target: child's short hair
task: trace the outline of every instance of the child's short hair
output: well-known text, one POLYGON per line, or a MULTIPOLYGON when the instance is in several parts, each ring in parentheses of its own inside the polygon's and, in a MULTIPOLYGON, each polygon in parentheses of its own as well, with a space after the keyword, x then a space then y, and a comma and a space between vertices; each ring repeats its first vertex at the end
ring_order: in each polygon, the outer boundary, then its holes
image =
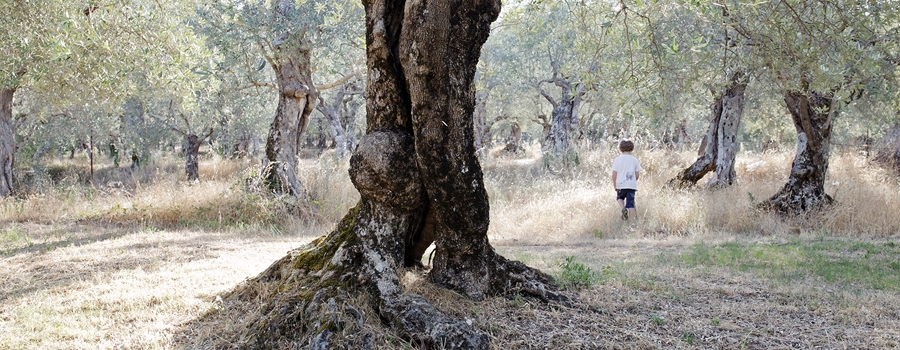
POLYGON ((632 141, 628 140, 621 140, 619 144, 619 148, 620 152, 630 152, 634 150, 634 144, 632 141))

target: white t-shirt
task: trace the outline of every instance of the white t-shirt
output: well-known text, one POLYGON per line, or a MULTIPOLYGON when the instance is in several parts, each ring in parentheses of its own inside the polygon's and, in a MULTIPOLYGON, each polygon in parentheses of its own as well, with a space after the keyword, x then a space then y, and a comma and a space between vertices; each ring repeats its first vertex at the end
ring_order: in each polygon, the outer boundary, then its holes
POLYGON ((616 189, 637 189, 637 179, 636 174, 642 170, 638 160, 631 155, 626 154, 622 154, 615 159, 611 169, 617 173, 616 182, 616 189))

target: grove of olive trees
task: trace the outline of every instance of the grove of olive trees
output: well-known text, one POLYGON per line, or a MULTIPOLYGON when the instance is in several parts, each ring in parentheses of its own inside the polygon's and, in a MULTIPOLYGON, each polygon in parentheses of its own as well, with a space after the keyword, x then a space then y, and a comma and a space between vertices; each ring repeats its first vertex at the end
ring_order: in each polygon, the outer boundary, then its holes
MULTIPOLYGON (((252 158, 252 140, 265 140, 263 156, 239 181, 243 185, 259 182, 264 203, 277 199, 314 212, 322 203, 307 191, 299 177, 302 157, 331 157, 345 165, 360 200, 328 234, 294 250, 226 295, 225 305, 261 301, 243 319, 236 343, 247 348, 371 348, 362 332, 360 310, 374 310, 380 323, 408 342, 426 348, 488 349, 490 337, 467 321, 439 310, 421 295, 404 291, 401 280, 407 271, 419 272, 431 284, 472 300, 501 296, 570 306, 580 303, 548 274, 498 254, 489 241, 490 207, 483 163, 495 158, 525 158, 526 148, 537 149, 546 169, 578 169, 582 150, 613 148, 620 139, 635 139, 643 149, 667 149, 669 129, 702 142, 694 164, 682 164, 668 185, 688 190, 707 177, 704 189, 723 191, 741 181, 735 168, 743 146, 761 152, 771 143, 797 148, 786 180, 755 206, 787 219, 826 209, 835 200, 825 190, 833 146, 863 139, 868 151, 872 138, 889 140, 878 158, 897 158, 897 136, 887 128, 898 123, 897 67, 900 62, 900 5, 897 1, 803 0, 709 2, 680 0, 626 1, 373 0, 354 1, 246 0, 182 1, 8 1, 0 8, 0 126, 0 197, 27 197, 31 191, 18 173, 39 174, 50 160, 85 150, 90 163, 90 186, 94 187, 94 157, 108 155, 117 171, 122 155, 130 154, 132 175, 152 158, 181 153, 186 181, 196 183, 203 158, 252 158), (335 149, 326 156, 310 151, 321 146, 335 149)), ((234 186, 252 193, 252 186, 234 186)))

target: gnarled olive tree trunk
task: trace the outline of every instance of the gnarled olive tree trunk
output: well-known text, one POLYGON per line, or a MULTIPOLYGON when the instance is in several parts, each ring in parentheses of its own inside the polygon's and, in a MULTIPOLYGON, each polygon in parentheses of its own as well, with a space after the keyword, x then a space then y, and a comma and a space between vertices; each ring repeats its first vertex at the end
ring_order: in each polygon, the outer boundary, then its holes
POLYGON ((797 149, 788 180, 782 189, 761 206, 785 214, 794 214, 816 209, 832 202, 832 198, 824 192, 824 184, 828 168, 830 148, 833 110, 833 98, 830 93, 823 93, 806 89, 802 91, 785 91, 784 100, 794 123, 798 136, 797 149))
POLYGON ((556 285, 551 278, 520 263, 508 261, 494 252, 487 239, 488 201, 473 143, 474 73, 480 50, 501 7, 498 0, 413 0, 408 3, 386 0, 365 0, 368 81, 367 88, 367 129, 350 161, 350 177, 362 197, 356 207, 347 214, 334 232, 279 260, 258 277, 239 287, 228 299, 259 300, 260 310, 246 318, 251 321, 244 338, 250 347, 364 348, 371 345, 371 336, 341 337, 362 331, 361 299, 378 314, 379 319, 412 343, 431 348, 462 349, 488 349, 489 340, 464 321, 447 316, 428 303, 423 297, 402 292, 399 279, 404 266, 416 266, 432 239, 436 246, 434 265, 428 276, 429 280, 475 299, 517 291, 545 298, 558 296, 550 291, 556 285))
POLYGON ((682 171, 668 183, 677 187, 685 187, 692 186, 709 172, 714 171, 716 175, 708 180, 705 188, 730 186, 736 177, 734 167, 738 144, 737 135, 743 111, 744 94, 747 84, 742 73, 737 73, 732 76, 730 85, 716 96, 711 106, 711 117, 707 132, 702 144, 700 157, 690 166, 682 171))
MULTIPOLYGON (((305 197, 306 193, 297 177, 298 158, 301 144, 301 139, 317 102, 318 92, 312 81, 310 59, 311 49, 302 32, 288 32, 272 42, 273 51, 268 59, 275 73, 279 95, 279 100, 274 119, 267 137, 266 150, 267 163, 263 171, 263 177, 266 187, 274 193, 285 194, 295 197, 305 197)), ((275 12, 277 18, 290 18, 290 12, 295 11, 293 0, 280 0, 275 12)))
POLYGON ((557 77, 556 69, 554 69, 554 74, 553 78, 542 82, 552 83, 556 85, 561 89, 561 96, 559 101, 555 101, 552 97, 541 89, 540 92, 551 104, 553 108, 550 119, 548 131, 542 145, 542 153, 555 158, 565 157, 574 152, 572 137, 572 132, 579 126, 578 117, 578 111, 584 92, 584 85, 580 83, 572 83, 568 80, 562 79, 557 77))
POLYGON ((491 23, 499 14, 500 2, 496 0, 467 1, 463 0, 433 1, 408 1, 400 38, 399 55, 411 104, 412 125, 417 162, 429 203, 428 213, 434 220, 435 256, 429 280, 475 299, 504 293, 517 286, 524 286, 531 291, 554 284, 551 278, 518 262, 509 261, 496 253, 488 242, 487 233, 489 218, 488 198, 483 182, 483 176, 473 145, 474 74, 482 45, 488 37, 491 23))
POLYGON ((208 133, 202 137, 193 133, 183 133, 186 157, 185 164, 186 173, 188 181, 192 181, 199 180, 199 149, 203 142, 209 138, 215 129, 210 128, 208 133))
POLYGON ((16 89, 0 89, 0 198, 7 197, 11 195, 13 191, 13 183, 12 170, 14 163, 16 149, 15 136, 13 128, 12 115, 12 103, 16 89))

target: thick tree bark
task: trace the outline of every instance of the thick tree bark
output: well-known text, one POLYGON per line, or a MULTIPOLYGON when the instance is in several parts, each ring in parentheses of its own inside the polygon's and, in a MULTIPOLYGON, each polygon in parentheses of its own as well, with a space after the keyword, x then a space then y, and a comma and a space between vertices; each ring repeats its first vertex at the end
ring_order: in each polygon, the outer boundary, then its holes
MULTIPOLYGON (((263 171, 264 183, 269 190, 277 194, 285 194, 295 197, 306 197, 306 193, 297 177, 298 159, 302 136, 308 126, 309 118, 317 103, 318 93, 311 77, 310 48, 302 33, 287 33, 273 42, 274 51, 268 61, 275 71, 279 94, 279 103, 267 138, 266 151, 267 163, 263 171)), ((290 18, 289 12, 294 11, 294 0, 280 0, 276 7, 276 18, 290 18)))
POLYGON ((12 171, 15 158, 16 146, 12 120, 12 103, 16 89, 0 89, 0 198, 4 198, 10 196, 13 192, 13 179, 12 171))
POLYGON ((797 149, 788 181, 782 189, 761 206, 785 214, 796 214, 820 208, 832 202, 832 198, 824 192, 824 184, 828 168, 830 149, 833 107, 833 97, 829 94, 806 90, 807 91, 785 91, 784 100, 792 118, 798 135, 797 149))
POLYGON ((474 75, 481 47, 490 32, 490 24, 500 12, 500 2, 487 0, 470 2, 458 1, 419 1, 406 4, 406 17, 401 31, 399 56, 405 75, 412 107, 412 125, 419 168, 434 217, 435 254, 433 267, 429 274, 431 281, 457 291, 471 298, 478 299, 508 291, 513 284, 539 281, 552 284, 551 279, 517 262, 510 262, 494 252, 487 239, 489 216, 488 200, 482 179, 483 175, 473 146, 474 75))
POLYGON ((694 185, 710 171, 714 171, 716 175, 709 179, 705 187, 709 188, 730 186, 736 178, 734 169, 735 159, 738 149, 737 135, 743 111, 744 94, 747 84, 741 73, 737 73, 731 77, 731 84, 721 93, 716 96, 711 106, 711 117, 707 132, 702 142, 700 156, 692 165, 685 169, 668 183, 677 187, 689 187, 694 185))
POLYGON ((243 338, 249 347, 366 348, 368 336, 344 337, 361 329, 363 316, 355 304, 365 299, 382 321, 412 343, 429 348, 464 349, 488 349, 489 340, 464 321, 444 315, 420 296, 403 293, 399 282, 403 267, 419 265, 424 250, 434 241, 436 248, 430 280, 476 299, 515 292, 546 298, 560 297, 552 291, 556 284, 549 276, 497 255, 487 241, 488 201, 473 143, 474 73, 480 50, 501 7, 498 0, 416 0, 405 3, 387 0, 365 0, 368 83, 367 88, 367 130, 350 160, 350 176, 361 197, 359 204, 346 215, 335 231, 278 261, 258 277, 237 288, 227 299, 253 301, 258 307, 243 338))

